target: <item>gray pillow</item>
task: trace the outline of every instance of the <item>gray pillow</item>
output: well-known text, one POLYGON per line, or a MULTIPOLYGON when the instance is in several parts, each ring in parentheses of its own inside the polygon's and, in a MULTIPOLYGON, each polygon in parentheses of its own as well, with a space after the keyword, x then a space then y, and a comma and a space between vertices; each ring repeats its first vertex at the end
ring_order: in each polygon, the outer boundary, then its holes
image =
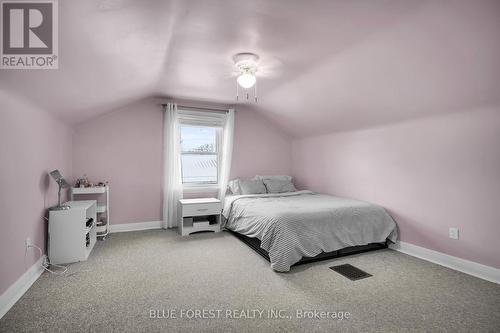
POLYGON ((286 180, 291 181, 292 179, 292 177, 288 175, 269 175, 267 176, 257 175, 256 174, 255 179, 259 179, 266 180, 264 179, 275 180, 286 180))
POLYGON ((228 187, 232 194, 237 195, 241 194, 241 190, 239 185, 240 179, 235 179, 230 181, 229 180, 228 187))
POLYGON ((266 193, 266 188, 262 180, 258 179, 241 180, 240 178, 239 183, 239 187, 242 195, 249 194, 262 194, 266 193))
POLYGON ((292 192, 296 191, 296 189, 291 181, 292 180, 274 179, 264 179, 263 181, 264 183, 268 193, 277 193, 292 192))

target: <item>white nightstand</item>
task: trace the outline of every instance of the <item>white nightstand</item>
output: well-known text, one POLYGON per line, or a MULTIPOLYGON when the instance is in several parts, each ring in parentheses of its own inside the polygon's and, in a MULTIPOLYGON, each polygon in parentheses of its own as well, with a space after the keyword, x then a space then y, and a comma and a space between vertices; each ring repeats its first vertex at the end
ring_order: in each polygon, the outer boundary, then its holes
POLYGON ((71 208, 64 210, 49 210, 48 243, 48 255, 51 263, 56 264, 63 264, 87 260, 96 242, 96 200, 89 200, 85 201, 71 201, 64 203, 71 208))
POLYGON ((178 231, 183 236, 196 232, 207 231, 220 232, 222 205, 220 200, 213 198, 200 198, 198 199, 185 199, 179 200, 179 211, 178 231))

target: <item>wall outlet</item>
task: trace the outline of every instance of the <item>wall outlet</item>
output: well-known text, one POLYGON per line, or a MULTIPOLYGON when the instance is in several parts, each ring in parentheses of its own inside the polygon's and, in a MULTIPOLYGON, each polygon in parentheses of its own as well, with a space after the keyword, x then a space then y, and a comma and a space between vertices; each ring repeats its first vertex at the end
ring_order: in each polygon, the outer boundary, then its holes
POLYGON ((459 229, 455 227, 450 227, 449 230, 449 238, 458 240, 459 238, 459 229))
POLYGON ((28 236, 28 238, 26 238, 25 243, 25 247, 27 251, 28 249, 32 244, 31 240, 28 236))

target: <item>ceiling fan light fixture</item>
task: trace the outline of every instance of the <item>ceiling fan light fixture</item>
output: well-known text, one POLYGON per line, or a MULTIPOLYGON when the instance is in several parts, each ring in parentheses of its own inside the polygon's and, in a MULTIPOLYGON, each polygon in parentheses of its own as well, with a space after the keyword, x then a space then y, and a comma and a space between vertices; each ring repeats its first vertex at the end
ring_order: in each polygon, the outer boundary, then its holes
POLYGON ((252 73, 246 72, 248 73, 243 73, 238 76, 237 81, 239 85, 243 88, 248 89, 252 87, 253 87, 256 82, 256 78, 254 74, 252 73))
POLYGON ((255 74, 257 71, 257 65, 259 58, 257 54, 245 52, 246 53, 239 53, 234 55, 233 59, 238 75, 236 81, 237 81, 236 90, 236 99, 239 100, 239 91, 238 87, 245 89, 244 92, 248 101, 249 97, 249 89, 253 87, 253 97, 257 103, 257 78, 255 74))

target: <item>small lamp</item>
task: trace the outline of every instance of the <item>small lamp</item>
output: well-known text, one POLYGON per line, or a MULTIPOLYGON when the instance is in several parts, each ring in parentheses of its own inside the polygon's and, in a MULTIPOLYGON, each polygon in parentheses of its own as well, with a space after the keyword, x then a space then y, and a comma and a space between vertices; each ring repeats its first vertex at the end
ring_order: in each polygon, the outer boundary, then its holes
POLYGON ((50 172, 50 176, 55 180, 58 185, 58 205, 53 207, 49 208, 49 210, 66 210, 70 209, 70 206, 66 205, 61 205, 61 189, 70 187, 70 185, 64 178, 59 171, 57 169, 50 172))

